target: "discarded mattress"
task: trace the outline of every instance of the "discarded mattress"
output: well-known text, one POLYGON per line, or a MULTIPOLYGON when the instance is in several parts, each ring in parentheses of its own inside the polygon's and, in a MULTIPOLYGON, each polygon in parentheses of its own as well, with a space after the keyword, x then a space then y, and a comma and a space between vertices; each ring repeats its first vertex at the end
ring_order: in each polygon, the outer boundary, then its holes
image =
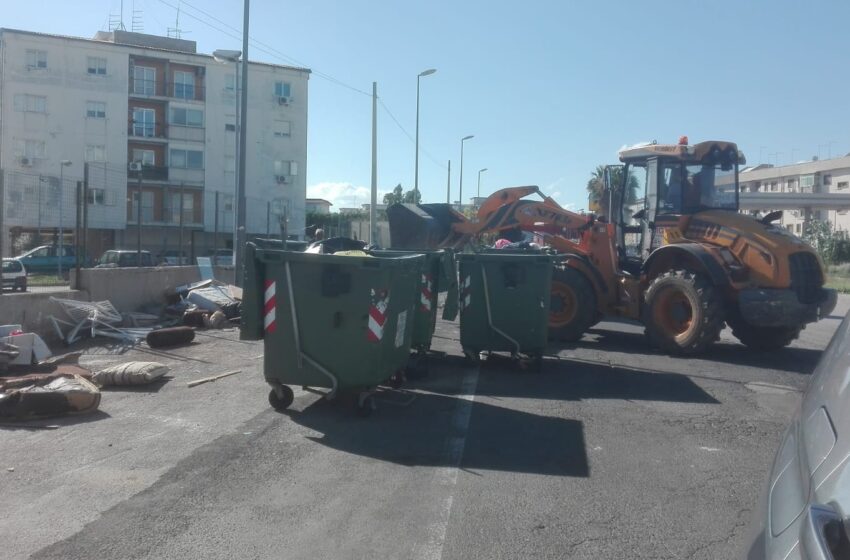
POLYGON ((97 411, 102 396, 97 386, 79 375, 49 374, 40 376, 27 376, 19 378, 0 379, 0 418, 20 420, 28 420, 73 414, 83 414, 97 411))

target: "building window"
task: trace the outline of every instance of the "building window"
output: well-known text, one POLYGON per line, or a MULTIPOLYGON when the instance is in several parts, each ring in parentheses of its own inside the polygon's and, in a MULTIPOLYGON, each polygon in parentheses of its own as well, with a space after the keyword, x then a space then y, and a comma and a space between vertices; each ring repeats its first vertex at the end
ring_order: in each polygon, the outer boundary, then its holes
POLYGON ((88 101, 86 105, 86 116, 89 118, 105 118, 106 107, 106 103, 104 102, 88 101))
POLYGON ((148 137, 153 137, 155 129, 155 113, 154 109, 142 108, 133 108, 133 136, 148 137))
POLYGON ((823 177, 823 185, 826 186, 830 186, 832 183, 832 178, 831 174, 825 174, 823 177))
POLYGON ((156 71, 154 68, 139 66, 133 66, 133 93, 143 95, 154 95, 156 90, 155 86, 156 82, 156 71))
POLYGON ((93 205, 104 205, 106 197, 105 194, 105 189, 99 188, 88 188, 88 204, 93 205))
POLYGON ((106 58, 98 57, 93 57, 89 56, 87 59, 87 73, 90 75, 106 75, 106 65, 107 61, 106 58))
MULTIPOLYGON (((141 219, 143 223, 153 221, 154 199, 153 192, 147 191, 142 191, 141 195, 141 210, 142 214, 141 219)), ((130 221, 135 222, 138 216, 138 210, 139 192, 137 191, 132 193, 132 204, 130 221)))
POLYGON ((274 161, 275 176, 297 176, 298 172, 298 163, 295 161, 274 161))
POLYGON ((155 166, 155 154, 154 150, 138 149, 133 149, 132 154, 132 162, 141 162, 143 166, 155 166))
POLYGON ((203 127, 203 111, 201 110, 175 107, 171 109, 171 124, 183 126, 199 127, 203 127))
MULTIPOLYGON (((168 198, 166 198, 166 204, 168 204, 168 209, 166 221, 175 224, 180 223, 180 193, 170 193, 168 198)), ((183 223, 194 223, 194 195, 191 193, 183 193, 183 223)))
POLYGON ((802 231, 802 227, 800 223, 797 223, 795 227, 796 231, 796 233, 800 234, 802 231))
POLYGON ((27 112, 46 113, 46 98, 47 97, 27 94, 18 94, 14 96, 14 108, 16 111, 27 112))
POLYGON ((275 137, 289 137, 291 134, 291 121, 275 121, 275 128, 273 133, 275 137))
POLYGON ((47 68, 47 54, 45 50, 26 49, 26 65, 27 69, 42 69, 47 68))
POLYGON ((195 77, 193 73, 184 71, 174 71, 174 97, 185 99, 195 99, 195 77))
POLYGON ((235 74, 225 74, 225 84, 224 89, 228 91, 235 91, 236 87, 235 86, 235 74))
POLYGON ((15 139, 15 155, 19 157, 34 158, 41 158, 45 157, 45 144, 43 141, 28 139, 15 139))
POLYGON ((236 130, 235 124, 225 124, 225 131, 228 132, 235 132, 236 130))
POLYGON ((283 82, 279 81, 275 82, 274 91, 275 96, 279 98, 291 98, 291 84, 288 82, 283 82))
POLYGON ((224 172, 235 173, 236 169, 236 162, 234 156, 225 156, 224 161, 224 172))
POLYGON ((849 188, 848 187, 848 182, 846 181, 841 181, 837 182, 837 189, 841 190, 849 188))
POLYGON ((198 169, 203 169, 203 152, 195 150, 171 149, 170 152, 170 166, 175 168, 198 169))
POLYGON ((85 151, 84 158, 86 162, 106 162, 106 157, 105 146, 101 145, 86 145, 85 151))

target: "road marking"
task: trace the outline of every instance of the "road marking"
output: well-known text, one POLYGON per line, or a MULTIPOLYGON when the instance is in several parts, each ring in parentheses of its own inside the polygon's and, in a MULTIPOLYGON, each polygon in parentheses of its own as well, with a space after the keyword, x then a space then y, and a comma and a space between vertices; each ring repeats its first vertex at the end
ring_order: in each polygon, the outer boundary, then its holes
POLYGON ((459 470, 463 457, 471 414, 472 406, 475 397, 480 369, 476 367, 467 371, 463 379, 451 423, 451 433, 447 443, 444 455, 444 466, 437 469, 437 486, 447 489, 447 495, 441 506, 436 520, 427 527, 426 541, 424 545, 415 547, 413 557, 419 560, 441 560, 453 503, 453 496, 458 477, 459 470))
POLYGON ((701 450, 713 452, 715 451, 719 451, 719 448, 716 448, 704 446, 699 446, 700 451, 701 450))

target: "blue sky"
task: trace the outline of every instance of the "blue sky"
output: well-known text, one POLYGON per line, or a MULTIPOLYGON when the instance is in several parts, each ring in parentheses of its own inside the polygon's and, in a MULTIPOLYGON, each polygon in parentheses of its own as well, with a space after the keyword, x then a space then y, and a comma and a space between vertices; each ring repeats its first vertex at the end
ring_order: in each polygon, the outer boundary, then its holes
MULTIPOLYGON (((465 146, 464 199, 475 194, 478 168, 490 169, 482 175, 482 195, 505 186, 537 184, 566 206, 586 207, 585 183, 595 165, 615 162, 619 146, 644 141, 674 142, 684 133, 693 141, 716 139, 736 140, 750 161, 785 164, 818 155, 822 158, 850 153, 847 23, 850 19, 850 2, 782 0, 738 2, 680 1, 466 1, 310 0, 299 2, 252 0, 251 37, 274 48, 274 53, 252 48, 251 59, 283 63, 296 61, 364 92, 377 80, 379 96, 409 134, 414 135, 416 74, 432 66, 438 73, 421 79, 420 186, 426 202, 445 202, 446 161, 452 159, 452 200, 457 198, 461 137, 475 135, 465 146)), ((339 207, 367 201, 370 181, 371 99, 316 74, 311 77, 309 106, 308 195, 330 197, 339 207)), ((2 26, 88 37, 107 26, 109 12, 118 13, 120 0, 3 0, 2 26)), ((180 26, 204 53, 219 48, 241 49, 240 35, 197 9, 240 29, 242 0, 193 0, 183 4, 180 26)), ((388 190, 398 183, 413 188, 414 144, 383 109, 379 109, 379 190, 388 190)), ((135 0, 135 8, 144 10, 144 32, 162 34, 174 24, 177 0, 135 0)), ((133 0, 124 0, 127 25, 133 0)))

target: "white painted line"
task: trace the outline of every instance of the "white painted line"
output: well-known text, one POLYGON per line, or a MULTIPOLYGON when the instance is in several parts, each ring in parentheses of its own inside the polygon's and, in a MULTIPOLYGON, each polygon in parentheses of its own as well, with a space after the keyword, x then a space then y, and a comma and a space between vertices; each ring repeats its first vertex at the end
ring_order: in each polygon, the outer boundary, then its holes
POLYGON ((475 397, 480 369, 476 367, 467 371, 463 379, 451 423, 452 432, 447 442, 444 458, 444 466, 437 469, 437 485, 446 491, 447 495, 442 504, 436 520, 427 526, 424 546, 416 546, 413 552, 413 558, 420 560, 441 560, 453 503, 453 496, 464 451, 473 402, 475 397))
POLYGON ((704 446, 700 446, 699 449, 701 450, 713 452, 715 451, 719 451, 719 448, 716 448, 704 446))

